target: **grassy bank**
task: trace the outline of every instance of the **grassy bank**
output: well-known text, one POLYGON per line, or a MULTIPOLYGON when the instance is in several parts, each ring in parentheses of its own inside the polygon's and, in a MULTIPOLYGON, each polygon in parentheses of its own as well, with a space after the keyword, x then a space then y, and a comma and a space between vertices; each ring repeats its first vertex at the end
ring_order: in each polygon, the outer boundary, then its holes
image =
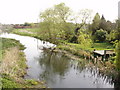
POLYGON ((35 88, 33 87, 37 88, 36 87, 44 88, 46 86, 42 85, 45 83, 41 82, 40 82, 32 80, 24 80, 23 78, 26 73, 27 66, 25 62, 26 62, 25 56, 23 52, 21 51, 26 48, 24 46, 19 43, 21 42, 11 39, 7 39, 3 38, 2 41, 2 43, 0 43, 0 47, 2 47, 2 49, 0 49, 0 50, 2 54, 2 59, 0 65, 0 69, 1 67, 0 71, 2 78, 1 80, 2 84, 2 88, 35 88))
MULTIPOLYGON (((106 49, 106 50, 113 49, 113 46, 111 44, 107 43, 95 43, 91 46, 93 47, 84 46, 79 44, 71 43, 67 43, 68 46, 73 46, 74 47, 75 45, 76 49, 81 49, 79 48, 91 51, 95 49, 97 50, 101 50, 106 49)), ((21 35, 34 37, 40 39, 45 40, 44 37, 45 35, 42 35, 42 33, 37 34, 37 32, 43 32, 39 30, 41 29, 37 28, 30 28, 28 29, 15 29, 11 32, 13 33, 21 35)), ((45 37, 45 38, 46 38, 47 37, 45 37)), ((66 42, 65 41, 65 43, 66 43, 66 42)))
POLYGON ((14 29, 12 32, 12 33, 21 35, 25 36, 29 36, 39 38, 39 39, 43 37, 38 36, 37 33, 39 30, 38 28, 32 28, 30 29, 14 29))

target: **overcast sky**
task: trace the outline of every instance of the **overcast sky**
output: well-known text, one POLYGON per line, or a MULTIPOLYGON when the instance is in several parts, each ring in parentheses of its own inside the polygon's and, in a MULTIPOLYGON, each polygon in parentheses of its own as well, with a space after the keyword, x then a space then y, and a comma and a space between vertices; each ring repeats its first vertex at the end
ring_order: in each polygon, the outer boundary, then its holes
POLYGON ((26 22, 37 22, 37 19, 39 22, 39 17, 40 11, 42 11, 46 9, 47 8, 51 7, 56 4, 58 4, 62 2, 63 2, 72 9, 72 10, 77 12, 78 11, 81 9, 91 9, 95 12, 93 13, 97 12, 101 14, 100 15, 104 14, 104 16, 107 20, 114 21, 116 18, 117 20, 118 12, 118 1, 120 1, 120 0, 0 0, 0 23, 5 24, 13 24, 17 23, 18 24, 26 22))

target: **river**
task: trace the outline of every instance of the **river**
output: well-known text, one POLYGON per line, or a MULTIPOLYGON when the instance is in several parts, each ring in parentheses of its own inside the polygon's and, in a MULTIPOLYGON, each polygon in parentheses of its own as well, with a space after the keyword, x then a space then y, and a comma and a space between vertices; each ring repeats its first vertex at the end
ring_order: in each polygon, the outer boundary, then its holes
POLYGON ((48 50, 43 50, 43 47, 50 48, 50 47, 54 47, 57 45, 51 44, 52 43, 42 41, 32 37, 26 36, 22 36, 14 34, 2 33, 0 36, 6 38, 10 38, 18 40, 27 48, 23 51, 25 54, 27 62, 26 60, 26 62, 27 66, 28 64, 27 75, 25 75, 25 79, 29 79, 42 80, 46 81, 47 86, 51 88, 114 88, 114 83, 111 83, 111 79, 106 76, 102 76, 101 73, 100 75, 97 69, 89 68, 91 67, 86 67, 84 63, 80 63, 76 60, 73 60, 63 55, 65 54, 61 53, 58 53, 52 52, 48 50))

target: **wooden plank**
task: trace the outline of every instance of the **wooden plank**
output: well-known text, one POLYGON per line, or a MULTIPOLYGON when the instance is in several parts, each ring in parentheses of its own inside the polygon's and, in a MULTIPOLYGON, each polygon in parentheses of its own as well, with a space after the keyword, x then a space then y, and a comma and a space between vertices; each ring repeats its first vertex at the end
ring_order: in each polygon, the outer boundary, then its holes
POLYGON ((99 54, 100 55, 104 55, 104 50, 97 50, 92 52, 99 54))
MULTIPOLYGON (((105 50, 97 50, 92 52, 100 55, 104 55, 105 53, 104 54, 105 50)), ((114 54, 115 53, 114 50, 106 50, 106 54, 114 54)))

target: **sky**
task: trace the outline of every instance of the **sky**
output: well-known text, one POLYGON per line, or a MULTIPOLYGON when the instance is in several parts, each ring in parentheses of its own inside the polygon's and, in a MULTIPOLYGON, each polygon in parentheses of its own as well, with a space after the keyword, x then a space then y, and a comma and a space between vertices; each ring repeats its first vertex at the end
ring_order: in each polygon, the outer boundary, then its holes
POLYGON ((117 20, 118 14, 118 1, 120 1, 120 0, 0 0, 0 23, 5 24, 21 24, 27 22, 34 23, 39 22, 39 15, 41 11, 43 11, 48 8, 52 7, 56 4, 58 4, 62 2, 63 2, 74 11, 76 12, 81 10, 82 9, 89 9, 93 10, 93 14, 97 13, 97 12, 101 15, 103 14, 107 21, 108 20, 109 20, 113 22, 116 18, 117 20))

